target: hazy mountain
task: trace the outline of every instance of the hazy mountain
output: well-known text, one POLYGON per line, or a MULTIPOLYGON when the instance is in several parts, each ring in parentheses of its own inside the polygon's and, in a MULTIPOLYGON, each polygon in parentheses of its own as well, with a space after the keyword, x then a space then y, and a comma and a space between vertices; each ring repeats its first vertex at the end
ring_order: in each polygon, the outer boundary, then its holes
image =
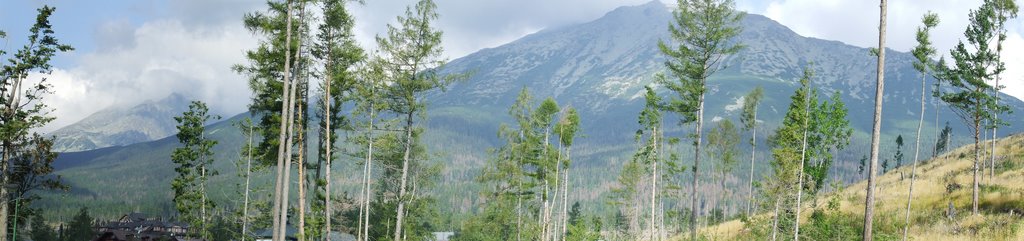
POLYGON ((150 100, 130 108, 120 107, 111 107, 95 113, 77 122, 52 132, 56 139, 54 147, 55 151, 62 152, 81 151, 113 146, 121 146, 136 143, 150 141, 169 136, 174 134, 176 122, 173 118, 188 109, 189 99, 179 94, 173 94, 159 100, 150 100))
MULTIPOLYGON (((671 18, 670 10, 656 0, 644 5, 619 8, 592 22, 541 31, 502 46, 483 50, 452 61, 442 70, 449 73, 468 72, 473 74, 469 79, 453 84, 446 92, 430 93, 425 141, 444 167, 436 192, 443 209, 465 209, 480 201, 473 180, 488 148, 499 145, 494 135, 500 123, 509 121, 506 111, 522 87, 529 88, 537 100, 552 96, 563 106, 573 106, 580 110, 583 135, 574 147, 573 175, 578 175, 573 184, 580 187, 577 199, 599 205, 622 163, 634 146, 632 137, 637 127, 636 116, 641 107, 643 86, 651 83, 655 73, 663 70, 663 58, 656 47, 659 40, 668 40, 666 29, 671 18)), ((762 133, 774 128, 784 114, 803 68, 808 65, 817 73, 812 84, 828 93, 839 91, 851 112, 849 116, 856 130, 852 146, 840 156, 834 171, 837 179, 848 181, 858 178, 843 171, 856 168, 855 159, 866 153, 866 137, 871 125, 875 64, 867 49, 832 41, 803 37, 765 16, 749 14, 743 21, 744 32, 738 39, 748 48, 725 61, 727 67, 709 81, 708 120, 737 119, 740 97, 758 85, 767 90, 759 117, 766 125, 762 133)), ((71 194, 84 205, 131 208, 160 212, 171 201, 169 183, 173 174, 170 152, 178 143, 170 137, 158 141, 60 155, 57 172, 78 188, 71 194), (140 181, 126 182, 96 179, 109 176, 140 181)), ((911 55, 891 50, 887 53, 884 143, 891 143, 897 134, 912 136, 917 123, 916 104, 920 79, 911 66, 911 55)), ((213 180, 215 186, 225 188, 236 183, 235 169, 229 161, 236 160, 242 142, 240 134, 225 121, 211 126, 209 137, 222 141, 216 150, 221 175, 213 180)), ((338 172, 339 183, 355 183, 358 170, 345 167, 356 161, 339 161, 338 172)), ((941 121, 950 121, 961 139, 965 132, 959 120, 943 107, 941 121)), ((677 126, 677 117, 669 115, 666 122, 675 137, 693 128, 677 126)), ((1024 102, 1004 95, 1004 100, 1016 110, 1024 109, 1024 102)), ((1000 133, 1020 132, 1020 121, 1010 121, 1014 124, 1000 133)), ((924 147, 933 141, 935 134, 924 134, 924 147)), ((215 199, 230 200, 231 191, 224 191, 215 199)), ((763 158, 757 165, 759 173, 767 172, 763 158)), ((1018 115, 1001 115, 1007 120, 1019 120, 1018 115)), ((883 145, 883 155, 892 150, 890 145, 883 145)), ((737 170, 750 170, 743 164, 737 170)), ((929 124, 925 131, 936 129, 929 124)))

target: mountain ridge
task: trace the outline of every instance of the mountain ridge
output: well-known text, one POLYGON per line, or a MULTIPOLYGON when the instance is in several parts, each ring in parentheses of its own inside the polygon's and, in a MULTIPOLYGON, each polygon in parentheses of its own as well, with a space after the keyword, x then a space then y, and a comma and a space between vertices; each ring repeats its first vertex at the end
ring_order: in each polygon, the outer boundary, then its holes
MULTIPOLYGON (((623 161, 633 149, 633 135, 637 129, 636 116, 642 105, 641 91, 663 67, 664 58, 656 47, 659 40, 668 40, 666 31, 671 15, 659 1, 642 5, 621 7, 591 22, 540 31, 499 47, 485 49, 452 61, 442 69, 442 73, 474 72, 469 79, 451 85, 447 92, 433 92, 426 95, 429 103, 424 141, 432 152, 443 152, 444 169, 437 190, 446 194, 440 203, 455 212, 462 213, 480 201, 473 178, 487 156, 486 149, 502 144, 494 135, 501 123, 511 120, 504 114, 521 88, 529 88, 536 99, 554 97, 561 105, 579 108, 583 127, 581 139, 574 146, 573 174, 590 179, 574 180, 580 188, 580 200, 600 206, 623 161)), ((851 122, 856 130, 850 149, 839 156, 834 171, 841 174, 857 167, 855 161, 870 129, 869 119, 873 104, 874 60, 865 49, 835 41, 803 37, 775 21, 760 15, 748 14, 743 23, 745 30, 739 38, 749 47, 726 60, 727 67, 709 80, 707 120, 735 119, 739 115, 735 108, 741 97, 755 86, 764 86, 767 91, 758 120, 768 124, 761 126, 763 132, 773 129, 785 112, 803 66, 810 66, 819 74, 811 81, 826 94, 839 89, 850 111, 851 122)), ((157 213, 169 200, 169 177, 174 172, 169 159, 170 151, 178 145, 174 138, 166 137, 160 140, 89 151, 62 154, 55 163, 58 173, 88 192, 118 197, 126 193, 138 193, 128 203, 157 213), (156 182, 152 185, 94 180, 100 176, 138 175, 142 182, 156 182)), ((912 133, 917 123, 916 107, 912 104, 920 78, 910 65, 910 54, 893 51, 887 61, 887 88, 883 142, 888 143, 898 134, 912 133)), ((240 134, 231 130, 229 124, 244 114, 210 125, 210 137, 222 141, 215 150, 221 175, 213 179, 214 185, 224 188, 233 184, 231 163, 241 145, 240 134)), ((944 109, 941 120, 952 122, 958 133, 966 133, 949 111, 944 109)), ((690 126, 672 125, 668 134, 677 137, 689 132, 690 126)), ((77 204, 88 205, 93 202, 105 205, 119 201, 93 198, 77 204)), ((1005 99, 1017 109, 1023 109, 1024 103, 1015 99, 1005 99)), ((1021 131, 1018 125, 1001 131, 1004 135, 1021 131)), ((767 171, 767 162, 760 159, 756 168, 767 171)), ((856 176, 836 175, 837 180, 850 181, 856 176)), ((337 168, 343 173, 349 164, 341 163, 337 168)), ((679 123, 672 114, 665 123, 679 123)), ((927 134, 939 128, 926 124, 927 134)), ((766 156, 766 149, 760 149, 758 156, 766 156)), ((884 145, 882 154, 892 151, 884 145)), ((1011 121, 1017 115, 1004 115, 1011 121)), ((924 135, 925 144, 933 140, 924 135)))

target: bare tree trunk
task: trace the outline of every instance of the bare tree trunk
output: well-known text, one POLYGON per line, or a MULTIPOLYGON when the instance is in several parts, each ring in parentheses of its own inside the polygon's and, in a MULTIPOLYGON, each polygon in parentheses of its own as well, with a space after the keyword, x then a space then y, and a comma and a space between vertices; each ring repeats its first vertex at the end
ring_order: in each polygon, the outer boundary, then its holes
MULTIPOLYGON (((772 231, 772 239, 773 241, 777 240, 778 227, 779 215, 779 211, 780 201, 781 197, 776 197, 774 208, 774 213, 772 231)), ((781 192, 780 194, 776 194, 778 195, 782 195, 781 192)))
MULTIPOLYGON (((703 123, 705 93, 702 92, 698 99, 698 106, 695 132, 696 136, 695 147, 695 156, 693 169, 693 178, 691 188, 691 225, 690 229, 691 235, 691 240, 697 240, 697 213, 696 209, 697 199, 697 192, 696 190, 699 183, 698 170, 701 154, 702 131, 703 123)), ((706 84, 704 79, 701 80, 702 85, 706 84)))
POLYGON ((368 149, 365 166, 364 182, 365 188, 363 211, 364 212, 363 221, 363 241, 369 240, 368 234, 369 218, 370 215, 369 210, 369 201, 371 198, 371 187, 370 182, 372 175, 373 151, 374 138, 373 135, 374 123, 375 117, 374 102, 371 101, 370 106, 370 115, 369 126, 367 135, 368 143, 368 149))
POLYGON ((807 148, 807 138, 809 126, 810 112, 810 103, 812 93, 811 85, 812 81, 808 79, 808 85, 805 96, 805 116, 803 126, 803 131, 801 155, 798 173, 797 198, 795 209, 796 216, 794 223, 794 241, 799 240, 799 235, 801 208, 802 194, 804 179, 804 169, 807 156, 806 152, 807 148))
POLYGON ((411 158, 413 125, 413 111, 409 111, 406 116, 405 138, 402 171, 398 200, 396 223, 393 240, 400 240, 402 232, 402 228, 404 215, 406 190, 409 168, 409 163, 411 158))
MULTIPOLYGON (((516 232, 517 241, 521 241, 522 217, 523 214, 522 209, 522 178, 517 172, 516 176, 518 189, 517 187, 517 217, 516 232)), ((522 138, 524 134, 522 129, 519 134, 520 138, 522 138)), ((522 164, 522 157, 521 156, 518 164, 522 164)))
POLYGON ((657 170, 658 166, 657 151, 657 145, 658 141, 657 136, 658 130, 655 126, 652 135, 652 144, 655 145, 655 151, 654 156, 656 157, 654 161, 652 161, 651 189, 651 199, 650 203, 651 207, 650 214, 651 212, 650 221, 650 240, 654 240, 657 230, 655 227, 656 207, 657 178, 658 176, 657 170))
MULTIPOLYGON (((990 174, 989 178, 990 182, 994 181, 995 166, 996 158, 996 141, 998 138, 997 134, 998 124, 994 124, 992 128, 992 141, 990 155, 990 174)), ((996 76, 994 91, 995 104, 998 105, 999 96, 998 85, 999 87, 1000 76, 998 75, 996 76)), ((998 111, 992 112, 994 121, 998 121, 998 111)))
MULTIPOLYGON (((331 86, 333 79, 331 74, 325 75, 324 90, 325 88, 324 101, 325 135, 324 139, 325 141, 321 148, 324 148, 326 162, 325 175, 325 188, 324 213, 325 217, 324 224, 324 240, 328 240, 330 236, 332 220, 331 219, 331 179, 332 157, 332 152, 334 145, 331 138, 332 134, 331 122, 333 117, 331 113, 332 95, 331 86)), ((329 69, 333 69, 333 63, 329 59, 326 65, 329 69)), ((328 56, 331 56, 333 48, 328 48, 328 56)), ((361 229, 357 234, 362 237, 361 229)), ((362 215, 362 208, 359 213, 362 215)), ((360 225, 362 221, 360 218, 360 225)))
MULTIPOLYGON (((568 166, 563 174, 564 178, 563 187, 562 191, 563 191, 562 215, 563 217, 562 222, 561 237, 561 241, 565 241, 567 233, 567 221, 568 217, 567 215, 568 209, 567 211, 568 196, 567 192, 569 185, 569 175, 570 169, 568 166)), ((571 147, 567 147, 566 152, 566 156, 569 161, 571 147)))
POLYGON ((863 233, 863 240, 868 241, 872 240, 872 226, 874 210, 875 180, 877 175, 875 170, 877 165, 879 148, 881 124, 882 105, 884 93, 884 72, 885 50, 885 39, 886 25, 887 5, 886 0, 880 0, 879 48, 878 49, 877 77, 875 99, 874 117, 871 143, 869 173, 866 195, 865 208, 865 219, 863 233))
POLYGON ((250 183, 251 171, 252 149, 252 144, 253 126, 251 122, 249 124, 248 148, 247 155, 246 171, 245 190, 243 207, 242 228, 242 232, 243 240, 247 240, 245 238, 249 237, 248 230, 248 209, 249 203, 250 183))
POLYGON ((981 144, 979 141, 981 130, 980 122, 981 122, 980 118, 976 113, 975 117, 974 136, 974 142, 975 158, 973 168, 973 174, 974 172, 973 180, 972 203, 972 210, 973 215, 979 215, 978 209, 979 191, 979 166, 981 159, 981 144))
POLYGON ((205 188, 206 176, 206 172, 205 163, 200 167, 201 173, 200 191, 201 195, 201 213, 200 215, 202 227, 201 225, 200 236, 203 238, 208 238, 207 216, 206 213, 206 192, 205 188))
MULTIPOLYGON (((558 225, 561 223, 558 219, 558 215, 562 213, 552 214, 558 207, 559 195, 558 195, 561 188, 561 184, 560 182, 561 178, 562 160, 562 143, 559 139, 558 153, 556 157, 556 167, 555 182, 554 184, 555 188, 553 193, 552 204, 551 210, 548 215, 554 217, 550 222, 551 228, 549 232, 549 236, 551 241, 557 240, 559 233, 553 232, 558 229, 558 225)), ((545 240, 548 240, 548 237, 545 237, 545 240)))
POLYGON ((297 175, 298 177, 298 193, 299 197, 298 206, 298 236, 300 241, 306 240, 305 229, 306 196, 305 182, 306 178, 305 171, 306 167, 304 162, 305 146, 306 141, 304 137, 305 127, 303 123, 303 110, 305 107, 300 105, 298 113, 300 117, 298 131, 299 129, 298 138, 299 142, 298 149, 297 175))
POLYGON ((283 199, 287 199, 287 194, 282 195, 283 187, 286 182, 284 175, 284 169, 286 157, 285 154, 285 142, 283 141, 286 137, 288 132, 287 130, 288 126, 286 121, 287 117, 291 115, 289 106, 291 105, 288 95, 290 87, 290 69, 291 65, 290 54, 291 50, 292 8, 291 0, 286 3, 288 6, 286 17, 286 36, 285 43, 286 47, 285 58, 285 64, 283 73, 284 77, 283 82, 281 121, 279 127, 278 150, 274 197, 272 212, 272 237, 274 241, 282 241, 282 234, 279 233, 282 225, 280 221, 282 214, 281 204, 283 199))
MULTIPOLYGON (((288 209, 290 181, 290 177, 294 139, 295 135, 295 119, 294 110, 298 105, 296 102, 296 91, 298 88, 298 79, 291 82, 288 99, 290 100, 288 105, 287 128, 288 135, 287 136, 285 146, 285 155, 286 159, 283 176, 284 176, 282 188, 281 213, 280 217, 279 237, 281 239, 276 241, 284 241, 287 235, 286 233, 288 214, 288 209)), ((297 63, 301 52, 301 43, 299 49, 295 54, 295 60, 297 63)), ((304 16, 304 6, 300 8, 300 16, 304 16)))
POLYGON ((0 175, 0 186, 0 200, 3 200, 0 203, 0 241, 7 241, 7 232, 9 208, 7 204, 9 200, 9 198, 7 186, 9 182, 9 177, 6 175, 10 156, 9 153, 10 148, 7 141, 4 141, 3 159, 0 162, 0 175))
POLYGON ((922 76, 921 87, 919 122, 916 134, 914 162, 913 164, 911 176, 908 193, 906 216, 905 220, 906 224, 903 235, 902 240, 906 241, 910 223, 911 206, 913 199, 913 187, 916 176, 916 170, 920 152, 921 133, 923 126, 925 107, 925 103, 924 101, 925 97, 926 79, 927 75, 926 74, 922 76))
POLYGON ((748 201, 746 210, 747 216, 752 216, 753 196, 753 187, 754 167, 754 163, 756 152, 756 130, 757 108, 755 104, 754 109, 753 117, 754 127, 750 129, 752 134, 751 141, 751 150, 750 169, 748 187, 748 201))
POLYGON ((521 241, 522 217, 522 199, 521 195, 522 189, 522 184, 520 179, 518 185, 519 186, 517 196, 517 230, 516 228, 517 236, 517 241, 521 241))

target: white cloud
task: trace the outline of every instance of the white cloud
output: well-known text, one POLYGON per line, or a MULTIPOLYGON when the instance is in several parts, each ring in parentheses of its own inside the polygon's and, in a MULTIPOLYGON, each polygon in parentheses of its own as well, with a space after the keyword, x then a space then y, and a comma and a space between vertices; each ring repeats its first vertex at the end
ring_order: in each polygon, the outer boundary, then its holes
MULTIPOLYGON (((484 48, 496 47, 545 28, 585 22, 593 20, 618 7, 642 4, 653 0, 557 0, 484 1, 474 0, 445 0, 437 1, 439 17, 435 26, 444 31, 443 44, 446 56, 450 58, 458 58, 484 48)), ((405 7, 415 4, 415 0, 403 0, 399 1, 366 1, 365 5, 349 5, 356 20, 355 34, 360 43, 369 50, 375 46, 374 36, 385 31, 386 23, 396 24, 396 16, 404 15, 405 7)), ((662 0, 662 2, 675 2, 670 0, 662 0)))
POLYGON ((115 105, 132 105, 146 100, 162 98, 175 92, 208 102, 213 112, 231 114, 243 112, 250 94, 245 78, 233 72, 229 67, 244 62, 244 51, 254 47, 256 42, 240 23, 221 26, 199 26, 187 27, 179 20, 170 19, 147 22, 125 34, 124 31, 97 31, 101 34, 105 32, 128 37, 123 39, 108 39, 112 41, 122 41, 130 44, 105 43, 100 46, 115 46, 80 55, 74 68, 55 70, 49 79, 55 88, 55 93, 45 101, 55 109, 54 116, 60 117, 41 131, 49 131, 70 124, 104 108, 115 105))
POLYGON ((1024 53, 1024 37, 1018 33, 1007 35, 1008 38, 1004 44, 1004 48, 1002 53, 1007 69, 1004 74, 1000 84, 1006 86, 1005 93, 1009 95, 1014 96, 1020 99, 1024 99, 1024 53))
MULTIPOLYGON (((785 25, 801 35, 839 41, 861 47, 878 47, 878 33, 879 1, 821 0, 771 0, 764 9, 745 9, 751 12, 762 14, 785 25)), ((981 0, 948 0, 946 1, 889 1, 887 20, 886 47, 900 51, 909 51, 916 43, 914 36, 917 27, 921 25, 920 19, 926 12, 931 11, 939 15, 940 23, 932 32, 932 40, 939 53, 948 57, 949 49, 955 46, 962 37, 969 20, 968 15, 969 11, 981 5, 981 0)), ((1024 27, 1024 21, 1019 18, 1007 23, 1011 38, 1006 43, 1006 50, 1003 55, 1007 68, 1007 79, 1017 78, 1017 81, 1006 81, 1004 92, 1024 100, 1024 84, 1020 77, 1024 71, 1024 43, 1020 37, 1024 27)))

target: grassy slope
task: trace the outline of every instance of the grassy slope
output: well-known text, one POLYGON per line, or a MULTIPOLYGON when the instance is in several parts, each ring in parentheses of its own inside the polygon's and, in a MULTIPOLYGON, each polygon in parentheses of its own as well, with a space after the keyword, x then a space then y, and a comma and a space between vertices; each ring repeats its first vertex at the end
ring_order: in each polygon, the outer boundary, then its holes
MULTIPOLYGON (((994 180, 982 179, 979 206, 981 216, 970 215, 971 210, 973 145, 966 145, 919 165, 917 178, 914 185, 914 200, 912 208, 910 235, 914 240, 1024 240, 1024 234, 1019 228, 1024 221, 1021 216, 1024 205, 1024 141, 1024 134, 1019 134, 997 141, 997 152, 1004 156, 1004 160, 998 164, 994 180), (954 205, 957 215, 951 219, 945 217, 950 201, 954 205), (947 193, 947 186, 950 182, 959 184, 963 187, 947 193)), ((901 230, 905 213, 911 166, 909 165, 879 176, 876 204, 876 227, 881 223, 899 226, 889 228, 891 238, 899 239, 901 234, 892 230, 901 230)), ((841 213, 856 217, 863 217, 866 181, 862 181, 838 191, 841 213)), ((748 231, 741 220, 734 220, 702 229, 703 233, 717 240, 747 239, 748 231)), ((814 207, 822 207, 830 194, 822 194, 813 207, 809 204, 805 205, 801 221, 805 225, 814 207)), ((855 224, 860 225, 864 221, 856 219, 855 224)))

